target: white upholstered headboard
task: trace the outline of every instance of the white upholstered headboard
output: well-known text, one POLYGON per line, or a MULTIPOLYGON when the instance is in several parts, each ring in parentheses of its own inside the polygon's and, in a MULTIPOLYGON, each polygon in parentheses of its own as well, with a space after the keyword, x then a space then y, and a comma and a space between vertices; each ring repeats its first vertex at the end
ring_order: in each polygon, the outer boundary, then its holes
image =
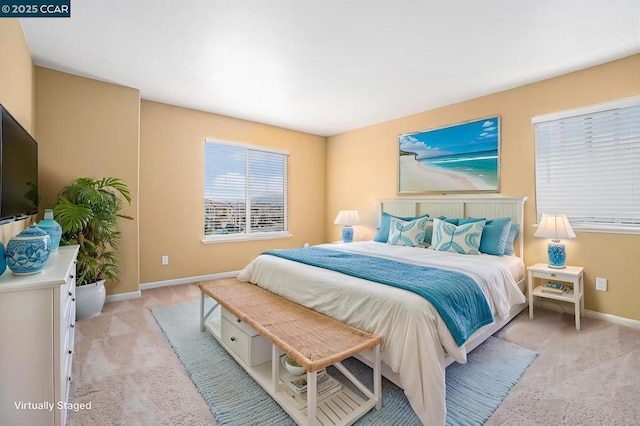
POLYGON ((510 217, 512 221, 521 225, 514 246, 517 256, 523 258, 523 245, 524 207, 527 197, 506 197, 492 195, 494 196, 466 196, 462 197, 452 196, 432 196, 417 198, 400 198, 380 200, 380 213, 385 212, 397 216, 405 217, 422 215, 427 213, 432 217, 444 216, 449 217, 481 217, 489 219, 503 217, 510 217))

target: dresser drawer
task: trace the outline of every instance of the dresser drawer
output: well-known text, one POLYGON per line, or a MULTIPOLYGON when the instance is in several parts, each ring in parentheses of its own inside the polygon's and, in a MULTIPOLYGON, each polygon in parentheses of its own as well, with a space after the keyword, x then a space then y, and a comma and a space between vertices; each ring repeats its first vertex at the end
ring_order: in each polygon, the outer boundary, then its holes
POLYGON ((232 314, 232 313, 227 310, 223 308, 222 311, 222 316, 235 325, 244 331, 245 334, 249 336, 258 336, 259 334, 258 332, 232 314))
POLYGON ((74 329, 70 327, 69 326, 66 330, 66 335, 65 342, 63 348, 63 356, 66 357, 73 354, 74 349, 75 337, 74 329))
POLYGON ((61 312, 63 313, 62 318, 62 324, 64 328, 68 324, 75 319, 75 309, 72 309, 72 307, 75 303, 76 298, 75 291, 75 282, 73 270, 73 268, 67 279, 65 284, 61 286, 60 290, 61 312))
POLYGON ((68 351, 66 359, 64 375, 62 376, 65 383, 65 393, 63 396, 63 401, 68 401, 69 397, 69 392, 72 373, 73 352, 69 353, 68 351))
POLYGON ((248 365, 252 367, 271 360, 271 352, 272 346, 265 338, 258 334, 253 336, 247 335, 244 330, 236 325, 237 323, 229 321, 227 317, 223 316, 221 323, 221 333, 222 341, 237 355, 248 365))
POLYGON ((62 314, 61 321, 61 325, 63 329, 68 327, 71 323, 75 322, 75 295, 68 297, 62 303, 61 310, 62 314))

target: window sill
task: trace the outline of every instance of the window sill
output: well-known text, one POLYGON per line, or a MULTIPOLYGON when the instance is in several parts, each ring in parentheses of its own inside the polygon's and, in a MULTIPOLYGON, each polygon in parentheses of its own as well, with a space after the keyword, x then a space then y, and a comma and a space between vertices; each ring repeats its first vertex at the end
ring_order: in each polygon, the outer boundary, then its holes
POLYGON ((604 225, 600 226, 594 225, 572 225, 572 229, 575 231, 584 232, 598 233, 617 234, 640 235, 640 228, 636 227, 629 227, 610 225, 604 225))
MULTIPOLYGON (((640 227, 629 227, 610 225, 573 225, 571 226, 574 231, 592 233, 618 234, 635 235, 640 235, 640 227)), ((538 224, 533 225, 537 228, 538 224)))
POLYGON ((284 232, 275 232, 259 234, 237 234, 221 235, 213 237, 206 237, 202 240, 202 244, 230 243, 228 242, 242 242, 264 240, 278 239, 291 238, 293 235, 286 231, 284 232))

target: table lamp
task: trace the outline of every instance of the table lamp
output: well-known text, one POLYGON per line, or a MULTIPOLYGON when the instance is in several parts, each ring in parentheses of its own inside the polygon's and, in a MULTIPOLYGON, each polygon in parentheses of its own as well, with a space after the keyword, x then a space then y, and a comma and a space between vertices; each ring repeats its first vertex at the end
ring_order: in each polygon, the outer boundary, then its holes
POLYGON ((534 236, 551 239, 548 245, 548 267, 560 269, 565 268, 566 252, 564 244, 559 240, 564 239, 575 238, 576 237, 565 214, 548 213, 544 213, 539 224, 534 236))
POLYGON ((361 223, 357 210, 340 210, 333 224, 344 225, 342 232, 342 238, 344 243, 349 243, 353 241, 353 230, 352 225, 356 225, 361 223))

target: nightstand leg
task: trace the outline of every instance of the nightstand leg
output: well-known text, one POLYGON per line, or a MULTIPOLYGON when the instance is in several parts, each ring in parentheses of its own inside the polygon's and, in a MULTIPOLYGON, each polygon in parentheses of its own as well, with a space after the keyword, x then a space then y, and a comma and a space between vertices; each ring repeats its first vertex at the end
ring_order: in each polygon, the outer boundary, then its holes
POLYGON ((533 320, 533 293, 532 295, 533 289, 533 282, 532 284, 533 279, 533 275, 531 271, 529 271, 528 276, 528 291, 529 311, 529 318, 533 320))
POLYGON ((579 291, 580 297, 580 310, 581 316, 584 316, 585 315, 584 306, 584 283, 583 278, 581 275, 579 281, 580 289, 580 293, 579 291))
POLYGON ((577 302, 573 305, 575 305, 575 315, 576 329, 579 330, 580 330, 580 318, 581 314, 580 307, 580 303, 577 302))

